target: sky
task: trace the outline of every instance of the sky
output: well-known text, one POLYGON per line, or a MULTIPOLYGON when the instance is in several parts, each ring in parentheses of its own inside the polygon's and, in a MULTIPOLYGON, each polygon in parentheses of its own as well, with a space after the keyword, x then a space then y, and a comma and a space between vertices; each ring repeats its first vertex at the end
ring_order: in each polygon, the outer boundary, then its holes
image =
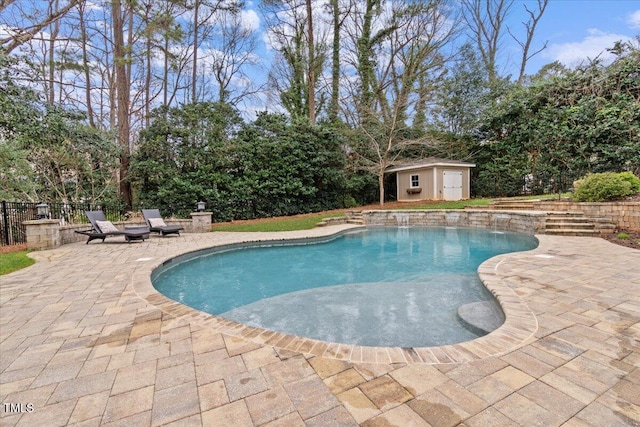
MULTIPOLYGON (((550 0, 544 15, 538 25, 532 49, 538 49, 548 40, 548 47, 529 61, 526 74, 535 74, 543 65, 557 60, 570 67, 587 58, 593 58, 610 47, 618 40, 630 40, 636 35, 640 35, 640 0, 550 0)), ((526 17, 523 11, 522 1, 516 0, 510 24, 516 28, 524 28, 520 22, 526 17)), ((536 2, 526 1, 528 5, 535 7, 536 2)), ((514 49, 520 46, 510 44, 510 48, 514 49)), ((606 52, 602 59, 606 59, 606 52)), ((518 59, 517 54, 513 59, 518 59)))
MULTIPOLYGON (((569 67, 574 66, 587 58, 593 59, 619 40, 629 40, 640 33, 640 0, 551 0, 536 30, 534 42, 531 49, 536 50, 548 42, 547 48, 530 60, 527 69, 527 74, 535 74, 543 65, 557 60, 569 67)), ((537 9, 537 0, 515 0, 508 24, 514 33, 522 32, 524 28, 521 22, 526 20, 527 16, 523 6, 528 5, 530 9, 537 9)), ((504 40, 505 60, 514 69, 505 71, 517 74, 516 62, 520 61, 521 49, 506 33, 504 40)), ((260 0, 247 2, 244 19, 251 22, 251 26, 256 27, 260 26, 259 15, 255 12, 260 0)))
MULTIPOLYGON (((526 73, 532 75, 538 72, 543 66, 556 60, 571 68, 586 60, 599 57, 605 61, 613 57, 605 51, 620 40, 629 41, 640 34, 640 0, 550 0, 545 12, 537 27, 530 52, 534 52, 542 47, 547 41, 547 47, 528 61, 526 73)), ((498 61, 503 64, 499 71, 501 75, 511 75, 513 80, 517 78, 522 51, 520 46, 505 32, 498 61)), ((507 24, 512 32, 520 37, 524 34, 524 26, 522 22, 528 19, 524 4, 532 10, 537 10, 537 0, 515 0, 507 24)), ((246 24, 260 31, 264 31, 264 25, 257 10, 260 0, 246 2, 245 16, 246 24)), ((274 52, 262 44, 259 53, 267 70, 274 52)), ((261 39, 267 41, 263 33, 261 39)))
MULTIPOLYGON (((532 75, 536 73, 545 65, 557 60, 567 67, 572 68, 589 59, 594 59, 599 56, 606 61, 613 58, 605 49, 612 47, 617 40, 628 41, 640 35, 640 0, 550 0, 544 14, 537 27, 530 52, 535 52, 547 43, 547 47, 528 61, 526 73, 532 75)), ((501 75, 511 75, 513 80, 517 79, 522 52, 521 47, 505 32, 498 61, 503 65, 499 71, 501 75)), ((521 37, 525 31, 522 22, 528 19, 524 4, 532 10, 537 10, 537 0, 515 0, 507 24, 515 35, 521 37)), ((248 25, 260 32, 264 31, 264 23, 257 12, 260 0, 246 2, 244 19, 248 25)), ((263 44, 258 51, 267 70, 274 52, 263 44)), ((258 74, 256 80, 266 79, 266 75, 258 74)), ((262 33, 261 40, 266 41, 266 36, 262 33)), ((255 107, 258 111, 264 107, 255 107)))

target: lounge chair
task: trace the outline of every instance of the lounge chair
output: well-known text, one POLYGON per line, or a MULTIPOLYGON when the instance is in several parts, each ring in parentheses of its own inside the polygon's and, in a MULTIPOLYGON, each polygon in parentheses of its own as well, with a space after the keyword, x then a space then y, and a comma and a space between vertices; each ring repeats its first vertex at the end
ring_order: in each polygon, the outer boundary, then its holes
POLYGON ((106 218, 102 210, 97 211, 84 211, 91 224, 92 228, 88 230, 77 230, 74 232, 88 236, 87 245, 91 240, 100 239, 104 242, 105 238, 109 236, 116 236, 123 235, 128 243, 134 240, 140 240, 144 241, 149 235, 149 227, 137 227, 130 229, 126 229, 122 231, 118 229, 109 221, 106 218))
POLYGON ((170 234, 180 234, 180 231, 184 229, 181 225, 166 225, 158 209, 143 209, 142 212, 144 218, 150 230, 150 231, 159 233, 163 236, 170 234))

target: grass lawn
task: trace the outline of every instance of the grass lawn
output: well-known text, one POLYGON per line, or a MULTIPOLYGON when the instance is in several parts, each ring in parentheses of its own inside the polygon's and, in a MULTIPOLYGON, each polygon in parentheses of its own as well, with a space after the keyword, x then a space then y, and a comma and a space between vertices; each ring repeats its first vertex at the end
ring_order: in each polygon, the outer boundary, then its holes
POLYGON ((484 199, 475 199, 455 201, 446 201, 434 203, 433 202, 423 205, 414 205, 407 208, 409 209, 463 209, 467 206, 488 206, 493 199, 486 198, 484 199))
POLYGON ((212 231, 252 232, 264 232, 287 231, 302 230, 314 228, 322 219, 326 218, 343 216, 343 213, 313 213, 315 214, 299 215, 288 217, 272 218, 241 221, 235 221, 231 223, 227 223, 213 224, 212 231))
POLYGON ((12 252, 8 253, 0 254, 0 275, 8 274, 12 272, 29 266, 35 263, 35 261, 27 256, 28 251, 24 251, 12 252))

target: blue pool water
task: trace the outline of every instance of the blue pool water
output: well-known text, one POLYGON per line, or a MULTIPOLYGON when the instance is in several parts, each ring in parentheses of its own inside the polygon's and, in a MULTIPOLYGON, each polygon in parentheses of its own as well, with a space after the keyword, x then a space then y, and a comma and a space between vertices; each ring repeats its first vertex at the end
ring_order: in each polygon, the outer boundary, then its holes
POLYGON ((457 308, 462 304, 478 301, 495 301, 479 280, 476 269, 482 262, 498 254, 533 249, 538 245, 536 237, 513 233, 495 233, 485 230, 461 228, 373 228, 311 243, 273 242, 250 246, 215 249, 177 259, 153 272, 152 281, 157 290, 170 298, 197 309, 242 323, 290 334, 334 342, 378 346, 425 346, 442 345, 471 340, 479 335, 464 327, 457 317, 457 308))

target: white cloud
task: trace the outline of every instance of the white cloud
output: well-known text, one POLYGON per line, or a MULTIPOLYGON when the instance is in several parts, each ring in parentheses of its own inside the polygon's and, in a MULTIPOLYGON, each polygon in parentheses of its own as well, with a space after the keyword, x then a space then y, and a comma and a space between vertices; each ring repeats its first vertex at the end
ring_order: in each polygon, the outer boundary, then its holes
POLYGON ((622 34, 608 33, 595 29, 588 29, 588 35, 582 41, 565 43, 551 44, 543 53, 544 57, 549 58, 554 61, 558 61, 567 66, 574 66, 588 59, 594 59, 598 56, 605 61, 611 60, 613 56, 605 50, 614 46, 615 42, 632 40, 630 37, 622 34))
POLYGON ((640 29, 640 10, 637 10, 629 15, 627 18, 627 22, 632 29, 640 29))
POLYGON ((259 29, 260 25, 260 19, 257 13, 252 9, 247 10, 241 10, 241 21, 244 28, 248 30, 255 31, 259 29))

